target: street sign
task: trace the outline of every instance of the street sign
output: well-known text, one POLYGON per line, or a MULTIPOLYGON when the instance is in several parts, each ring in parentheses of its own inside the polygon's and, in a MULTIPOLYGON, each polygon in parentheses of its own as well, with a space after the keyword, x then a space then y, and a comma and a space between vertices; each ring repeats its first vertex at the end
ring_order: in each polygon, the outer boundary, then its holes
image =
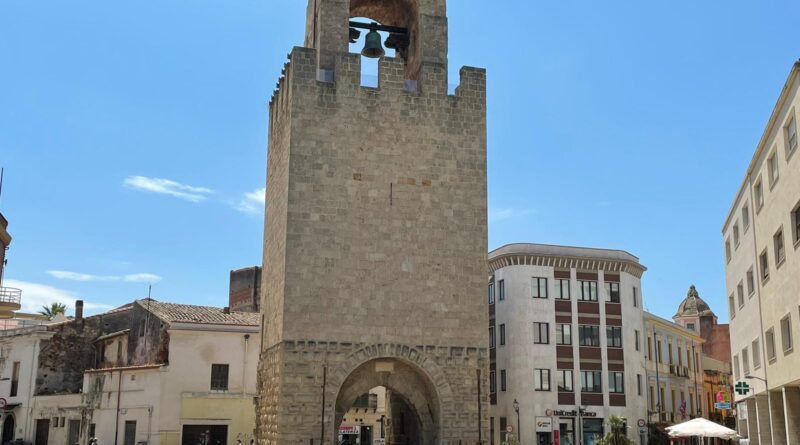
POLYGON ((722 410, 730 410, 731 408, 731 404, 727 402, 719 402, 714 404, 715 409, 722 410))
POLYGON ((4 410, 7 406, 7 400, 4 398, 0 398, 0 410, 4 410))
POLYGON ((737 382, 735 386, 735 391, 740 395, 746 395, 748 394, 750 390, 750 386, 745 382, 737 382))
POLYGON ((506 428, 506 432, 509 433, 513 433, 513 427, 512 425, 508 425, 506 428))
POLYGON ((639 419, 637 423, 639 427, 645 427, 646 425, 646 421, 643 419, 639 419))

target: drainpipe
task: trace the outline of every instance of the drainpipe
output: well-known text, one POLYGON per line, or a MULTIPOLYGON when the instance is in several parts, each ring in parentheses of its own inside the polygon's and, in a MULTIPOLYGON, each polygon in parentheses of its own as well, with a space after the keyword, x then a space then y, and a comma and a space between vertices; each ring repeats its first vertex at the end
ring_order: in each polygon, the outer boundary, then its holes
POLYGON ((244 334, 244 354, 243 358, 242 381, 242 393, 243 397, 247 392, 246 387, 246 379, 247 363, 248 345, 250 334, 244 334))
POLYGON ((32 404, 35 391, 35 370, 37 367, 37 357, 39 356, 40 340, 36 339, 34 343, 33 353, 31 359, 31 366, 29 380, 29 393, 28 397, 29 405, 27 409, 28 412, 25 421, 25 435, 32 437, 30 433, 30 424, 33 413, 33 408, 32 404))
POLYGON ((123 372, 121 369, 119 372, 118 393, 116 411, 116 419, 115 430, 114 445, 118 445, 118 437, 119 429, 120 413, 121 391, 122 376, 123 372))

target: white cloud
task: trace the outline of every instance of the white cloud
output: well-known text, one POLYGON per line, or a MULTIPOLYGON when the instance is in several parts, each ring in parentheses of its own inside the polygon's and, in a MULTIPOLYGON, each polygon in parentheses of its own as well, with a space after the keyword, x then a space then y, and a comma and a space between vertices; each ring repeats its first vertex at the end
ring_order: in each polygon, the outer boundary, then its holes
MULTIPOLYGON (((79 299, 75 294, 69 291, 41 284, 9 279, 4 280, 4 286, 22 289, 22 301, 21 299, 22 312, 29 312, 36 313, 42 309, 42 306, 48 306, 52 303, 61 303, 67 306, 69 312, 74 311, 75 301, 79 299)), ((88 311, 100 311, 112 309, 112 305, 84 302, 84 308, 88 311)))
POLYGON ((127 282, 144 283, 152 283, 150 284, 156 283, 162 280, 162 277, 154 274, 146 273, 139 273, 137 274, 131 274, 123 276, 123 280, 127 282))
POLYGON ((534 209, 505 208, 506 209, 499 209, 489 210, 488 217, 488 221, 491 225, 491 223, 495 223, 514 218, 520 217, 529 216, 535 213, 534 209))
POLYGON ((234 204, 235 209, 248 214, 258 214, 264 211, 266 200, 266 188, 260 188, 244 194, 243 198, 239 202, 234 204))
POLYGON ((167 179, 155 178, 150 178, 142 176, 129 176, 124 181, 124 185, 130 188, 168 195, 192 202, 200 202, 206 199, 208 194, 213 192, 211 189, 200 187, 191 186, 167 179))
POLYGON ((46 272, 55 278, 74 281, 88 282, 89 281, 110 281, 119 280, 119 277, 115 276, 102 276, 66 271, 55 270, 51 270, 46 272))

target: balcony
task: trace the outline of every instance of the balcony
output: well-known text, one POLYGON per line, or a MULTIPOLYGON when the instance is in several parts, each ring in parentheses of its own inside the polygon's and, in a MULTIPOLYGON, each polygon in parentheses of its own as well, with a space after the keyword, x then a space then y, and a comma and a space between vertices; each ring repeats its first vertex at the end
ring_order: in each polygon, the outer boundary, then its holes
POLYGON ((0 318, 12 318, 14 315, 14 311, 21 309, 21 296, 22 292, 20 289, 4 287, 0 287, 0 318))

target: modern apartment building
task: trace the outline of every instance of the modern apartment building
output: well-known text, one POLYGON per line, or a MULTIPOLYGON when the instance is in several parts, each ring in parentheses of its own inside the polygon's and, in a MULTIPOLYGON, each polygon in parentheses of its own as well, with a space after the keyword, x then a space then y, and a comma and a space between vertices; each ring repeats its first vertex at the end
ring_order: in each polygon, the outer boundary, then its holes
POLYGON ((608 418, 613 415, 626 418, 629 437, 639 443, 644 439, 638 425, 645 422, 647 403, 644 355, 645 339, 641 293, 641 278, 646 269, 635 256, 623 251, 533 244, 511 244, 489 253, 490 361, 490 444, 499 445, 509 426, 519 435, 522 443, 551 444, 592 444, 604 434, 608 418))
POLYGON ((701 347, 703 340, 699 333, 645 311, 644 318, 647 377, 648 423, 659 425, 670 425, 706 415, 703 411, 703 372, 701 368, 701 347))
POLYGON ((800 352, 794 350, 794 341, 800 334, 800 176, 800 160, 797 131, 797 109, 800 104, 800 62, 796 62, 793 67, 756 149, 724 224, 722 231, 731 327, 731 345, 734 378, 739 389, 735 394, 739 421, 737 427, 740 434, 749 438, 751 444, 800 444, 800 352))

